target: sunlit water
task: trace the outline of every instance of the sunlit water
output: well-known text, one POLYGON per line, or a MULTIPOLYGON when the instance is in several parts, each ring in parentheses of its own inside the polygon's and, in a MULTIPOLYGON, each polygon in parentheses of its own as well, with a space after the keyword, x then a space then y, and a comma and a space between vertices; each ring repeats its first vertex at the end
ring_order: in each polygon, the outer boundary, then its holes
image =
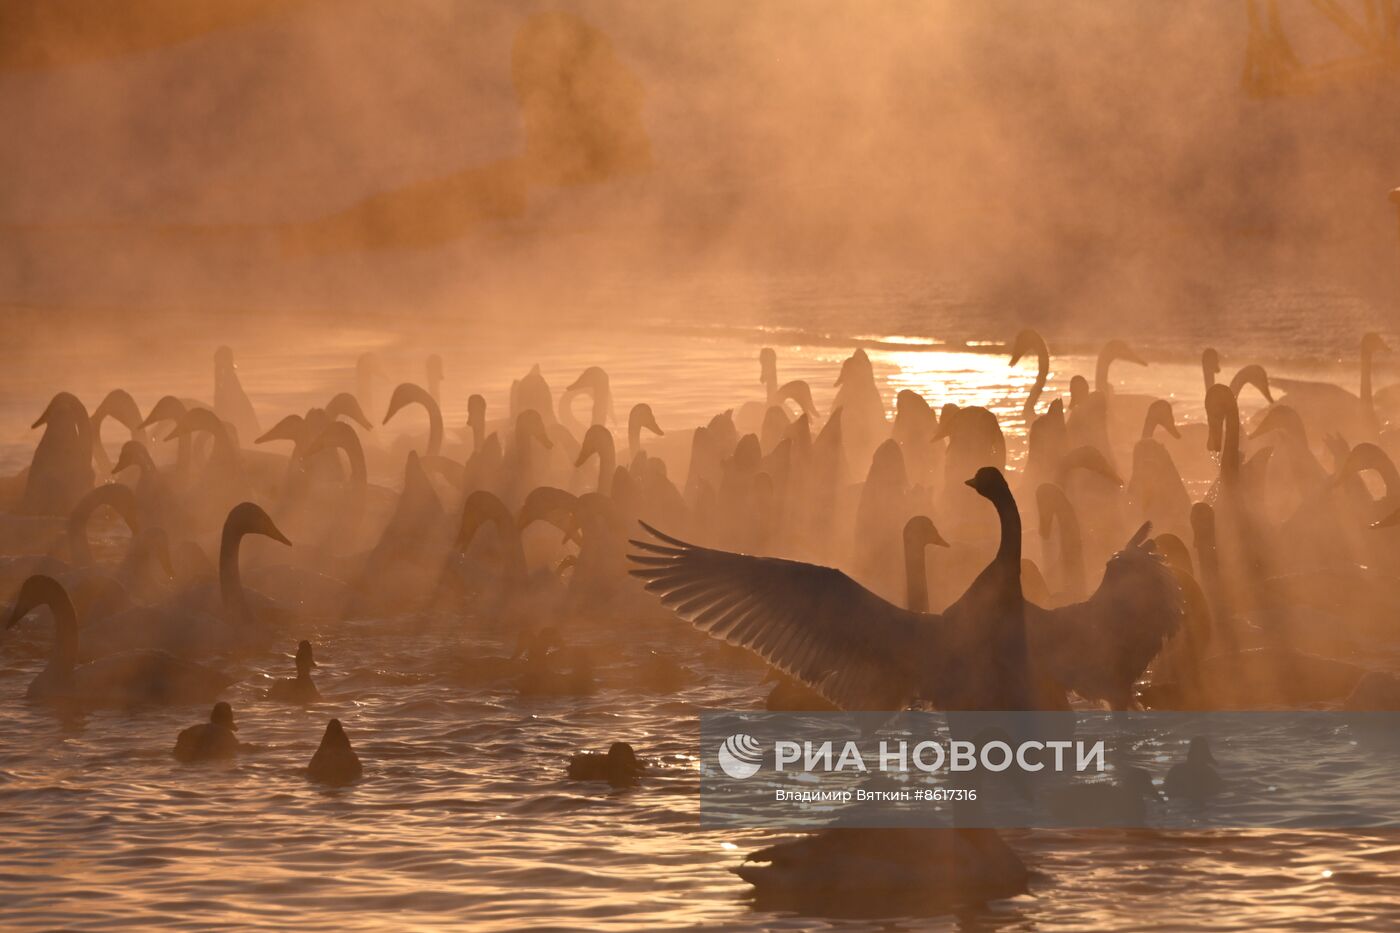
MULTIPOLYGON (((65 719, 22 702, 24 685, 38 668, 49 635, 31 621, 0 646, 0 929, 58 928, 477 929, 865 929, 869 926, 754 911, 731 867, 771 835, 699 829, 696 763, 699 709, 758 705, 760 672, 715 667, 712 647, 683 628, 619 618, 594 620, 574 637, 598 646, 602 689, 586 699, 525 699, 507 685, 484 687, 454 680, 448 659, 460 653, 509 654, 511 634, 484 632, 473 617, 428 616, 334 622, 315 629, 324 702, 305 711, 263 700, 267 674, 288 676, 291 662, 279 657, 259 660, 230 693, 245 741, 259 746, 231 765, 182 768, 168 756, 177 730, 208 715, 202 707, 65 719), (622 739, 633 742, 652 768, 639 789, 615 790, 563 780, 568 754, 622 739), (325 791, 306 782, 303 770, 329 717, 341 717, 367 768, 352 787, 325 791), (645 693, 627 675, 649 647, 672 651, 701 675, 698 685, 670 694, 645 693)), ((243 379, 266 421, 353 387, 352 360, 366 349, 382 353, 394 381, 421 378, 423 354, 438 351, 446 357, 445 410, 450 431, 464 423, 467 393, 482 391, 495 415, 505 408, 509 382, 538 361, 556 393, 590 363, 609 369, 620 417, 635 401, 649 401, 670 437, 759 394, 757 348, 778 349, 781 379, 809 378, 825 413, 837 367, 856 338, 866 338, 887 393, 914 387, 933 402, 975 401, 995 409, 1013 433, 1033 363, 1014 370, 988 345, 1008 340, 1017 325, 952 299, 899 293, 831 295, 818 288, 795 288, 784 298, 699 328, 680 315, 601 331, 576 323, 537 334, 482 334, 446 325, 434 340, 401 340, 387 323, 333 329, 279 320, 276 336, 235 339, 243 379)), ((888 929, 1382 929, 1400 926, 1400 836, 1307 832, 1104 832, 1008 833, 1035 874, 1029 895, 954 917, 893 920, 888 929)), ((1231 317, 1197 321, 1190 331, 1139 324, 1149 370, 1119 364, 1113 374, 1124 390, 1176 396, 1179 419, 1200 420, 1199 348, 1217 344, 1230 372, 1247 362, 1265 362, 1273 371, 1354 382, 1354 345, 1365 328, 1384 327, 1386 310, 1343 294, 1243 291, 1231 317)), ((53 389, 69 388, 93 405, 111 386, 126 386, 145 409, 163 393, 209 397, 212 339, 170 338, 143 358, 104 336, 14 362, 6 372, 0 426, 6 472, 23 465, 35 439, 26 428, 53 389)), ((1047 328, 1055 354, 1052 392, 1077 371, 1091 376, 1098 331, 1057 334, 1047 328)), ((380 408, 393 385, 378 386, 380 408)))

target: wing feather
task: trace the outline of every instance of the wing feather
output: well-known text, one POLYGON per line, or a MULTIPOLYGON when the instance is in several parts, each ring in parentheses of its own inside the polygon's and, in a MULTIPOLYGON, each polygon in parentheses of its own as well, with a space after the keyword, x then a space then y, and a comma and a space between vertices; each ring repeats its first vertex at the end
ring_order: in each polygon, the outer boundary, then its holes
POLYGON ((746 555, 692 545, 640 523, 656 541, 632 540, 631 573, 669 609, 711 636, 751 650, 778 669, 808 685, 836 705, 848 709, 900 709, 920 698, 938 703, 939 684, 948 676, 946 655, 938 650, 946 628, 940 616, 908 612, 880 598, 836 569, 776 558, 746 555))

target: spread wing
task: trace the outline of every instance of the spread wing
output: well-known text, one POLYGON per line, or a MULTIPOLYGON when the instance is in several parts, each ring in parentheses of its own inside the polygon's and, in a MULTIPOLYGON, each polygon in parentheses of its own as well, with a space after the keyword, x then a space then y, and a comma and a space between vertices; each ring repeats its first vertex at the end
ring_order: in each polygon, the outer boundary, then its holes
POLYGON ((628 554, 636 567, 630 571, 669 609, 711 636, 751 650, 778 669, 810 686, 842 709, 900 710, 918 698, 938 703, 928 687, 944 682, 945 654, 938 650, 944 627, 939 616, 908 612, 880 598, 836 569, 787 560, 746 555, 692 545, 640 523, 657 541, 630 541, 641 553, 628 554))
POLYGON ((1178 630, 1184 611, 1184 598, 1176 579, 1147 536, 1150 526, 1144 525, 1127 545, 1109 560, 1100 586, 1088 600, 1048 611, 1027 603, 1027 637, 1031 653, 1040 669, 1063 686, 1090 700, 1105 700, 1118 709, 1131 707, 1133 686, 1166 642, 1178 630))

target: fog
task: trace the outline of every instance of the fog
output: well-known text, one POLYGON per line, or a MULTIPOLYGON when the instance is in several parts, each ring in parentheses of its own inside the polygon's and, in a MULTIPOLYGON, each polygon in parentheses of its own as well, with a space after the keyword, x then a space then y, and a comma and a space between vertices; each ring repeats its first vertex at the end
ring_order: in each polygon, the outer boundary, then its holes
MULTIPOLYGON (((1033 318, 1207 301, 1227 262, 1306 258, 1344 276, 1394 257, 1392 208, 1385 202, 1400 133, 1389 84, 1360 80, 1310 94, 1257 98, 1241 87, 1250 32, 1244 3, 885 3, 872 10, 839 3, 573 4, 455 3, 223 4, 219 16, 172 4, 110 7, 106 23, 78 18, 79 3, 7 5, 0 99, 6 129, 0 300, 73 312, 88 307, 300 309, 553 314, 563 296, 639 280, 840 269, 863 275, 906 268, 965 279, 977 294, 1033 318), (568 52, 520 39, 532 17, 561 8, 597 51, 577 64, 572 128, 551 143, 529 95, 548 96, 549 64, 568 52), (583 127, 596 128, 616 162, 571 175, 540 152, 583 127), (336 214, 396 209, 416 217, 369 238, 334 232, 336 214), (512 74, 533 53, 535 77, 512 74)), ((1305 66, 1352 54, 1345 36, 1306 2, 1282 3, 1281 22, 1305 66)))

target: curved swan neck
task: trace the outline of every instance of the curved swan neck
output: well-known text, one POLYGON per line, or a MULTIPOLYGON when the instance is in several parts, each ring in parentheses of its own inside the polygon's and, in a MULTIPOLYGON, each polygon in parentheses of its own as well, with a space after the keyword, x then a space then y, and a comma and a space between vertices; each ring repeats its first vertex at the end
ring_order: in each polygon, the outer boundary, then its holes
POLYGON ((1000 523, 1001 539, 995 560, 1014 569, 1014 576, 1019 581, 1020 564, 1022 551, 1022 527, 1020 514, 1015 500, 1009 489, 1001 489, 993 492, 989 497, 996 509, 1000 523))
POLYGON ((241 581, 239 558, 241 541, 246 531, 235 523, 226 523, 221 536, 219 560, 219 577, 221 596, 224 607, 231 615, 245 622, 251 621, 251 615, 241 581))

